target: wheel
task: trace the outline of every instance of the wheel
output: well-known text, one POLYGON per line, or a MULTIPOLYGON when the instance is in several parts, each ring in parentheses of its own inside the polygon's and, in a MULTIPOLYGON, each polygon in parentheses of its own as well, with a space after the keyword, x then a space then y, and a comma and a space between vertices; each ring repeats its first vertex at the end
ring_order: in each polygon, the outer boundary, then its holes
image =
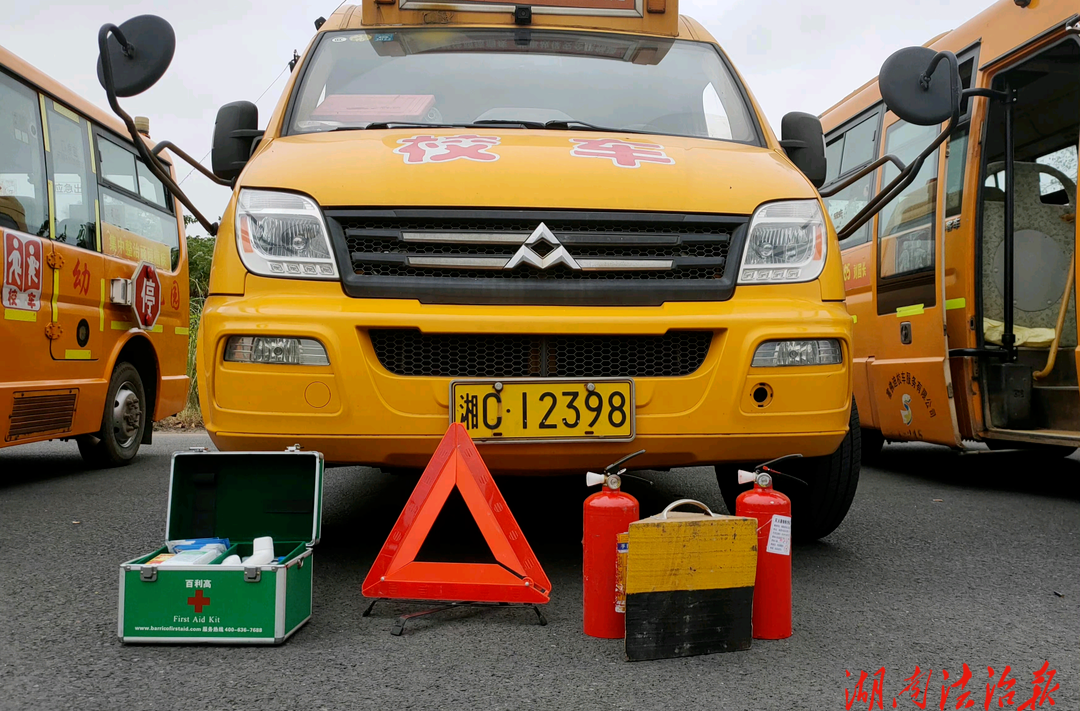
POLYGON ((1046 458, 1066 458, 1076 452, 1078 448, 1061 445, 1056 445, 1015 441, 990 439, 984 441, 990 450, 995 451, 1020 450, 1046 458))
POLYGON ((880 430, 864 428, 863 427, 860 434, 861 438, 861 460, 865 463, 875 463, 881 461, 881 455, 885 440, 880 430))
MULTIPOLYGON (((814 541, 834 531, 846 516, 854 497, 858 482, 861 457, 861 430, 856 406, 853 401, 848 432, 838 449, 832 454, 827 456, 786 461, 777 468, 785 474, 798 478, 801 482, 778 476, 774 481, 774 487, 792 499, 792 536, 797 541, 814 541)), ((738 485, 736 465, 716 466, 718 484, 729 513, 734 514, 737 496, 753 485, 738 485)))
POLYGON ((149 425, 145 392, 139 373, 133 365, 127 362, 121 362, 114 369, 109 385, 100 431, 93 435, 84 435, 77 438, 80 453, 88 464, 99 467, 112 467, 127 465, 137 454, 145 429, 149 425))

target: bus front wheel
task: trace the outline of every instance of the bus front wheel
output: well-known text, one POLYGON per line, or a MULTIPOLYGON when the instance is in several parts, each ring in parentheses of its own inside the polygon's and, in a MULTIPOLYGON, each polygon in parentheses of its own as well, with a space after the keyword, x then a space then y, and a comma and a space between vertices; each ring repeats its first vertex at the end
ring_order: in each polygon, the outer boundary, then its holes
MULTIPOLYGON (((792 499, 792 536, 797 541, 813 541, 828 535, 840 525, 850 508, 858 483, 861 458, 861 432, 857 408, 852 402, 848 432, 840 446, 832 455, 786 461, 776 466, 778 470, 800 481, 778 476, 774 481, 774 487, 792 499)), ((737 496, 753 485, 738 485, 737 466, 726 465, 715 467, 718 484, 729 513, 734 515, 737 496)))
POLYGON ((121 362, 116 366, 111 377, 104 408, 101 430, 95 434, 78 436, 77 441, 81 455, 86 463, 98 467, 113 467, 127 465, 137 454, 145 429, 148 425, 147 402, 141 378, 136 368, 128 362, 121 362))

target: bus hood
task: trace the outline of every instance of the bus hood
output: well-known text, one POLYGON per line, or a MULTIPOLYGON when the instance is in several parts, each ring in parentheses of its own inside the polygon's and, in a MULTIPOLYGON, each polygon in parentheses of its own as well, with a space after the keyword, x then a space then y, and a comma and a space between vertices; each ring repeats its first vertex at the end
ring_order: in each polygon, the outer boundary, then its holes
POLYGON ((498 130, 441 129, 422 134, 416 128, 307 134, 276 138, 263 147, 247 166, 240 180, 240 186, 290 190, 308 194, 325 207, 481 207, 657 211, 699 213, 750 214, 760 203, 777 199, 817 197, 808 180, 775 151, 731 142, 681 137, 550 130, 498 130))

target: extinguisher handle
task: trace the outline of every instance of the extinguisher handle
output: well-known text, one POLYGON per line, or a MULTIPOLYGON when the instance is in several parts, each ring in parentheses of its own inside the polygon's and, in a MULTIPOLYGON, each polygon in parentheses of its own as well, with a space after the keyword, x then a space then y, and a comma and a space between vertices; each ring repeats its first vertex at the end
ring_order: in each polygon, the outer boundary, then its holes
POLYGON ((604 470, 607 474, 613 471, 618 469, 622 464, 631 459, 645 453, 645 448, 624 457, 617 461, 605 467, 604 470))
POLYGON ((663 520, 667 520, 667 514, 677 507, 683 505, 694 505, 706 512, 711 518, 719 515, 712 512, 707 505, 698 501, 690 499, 681 499, 669 504, 661 513, 658 517, 663 520))

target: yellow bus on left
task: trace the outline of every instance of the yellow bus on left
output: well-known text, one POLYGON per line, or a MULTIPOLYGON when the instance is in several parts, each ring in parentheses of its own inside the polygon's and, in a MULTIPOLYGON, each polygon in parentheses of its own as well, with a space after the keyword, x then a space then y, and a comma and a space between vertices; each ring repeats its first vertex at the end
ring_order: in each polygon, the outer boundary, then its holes
POLYGON ((75 94, 0 47, 0 231, 4 269, 0 281, 0 447, 51 439, 74 439, 88 464, 111 467, 131 462, 141 445, 151 442, 153 422, 182 410, 190 384, 186 372, 189 332, 188 273, 181 209, 175 195, 147 164, 124 124, 75 94))

